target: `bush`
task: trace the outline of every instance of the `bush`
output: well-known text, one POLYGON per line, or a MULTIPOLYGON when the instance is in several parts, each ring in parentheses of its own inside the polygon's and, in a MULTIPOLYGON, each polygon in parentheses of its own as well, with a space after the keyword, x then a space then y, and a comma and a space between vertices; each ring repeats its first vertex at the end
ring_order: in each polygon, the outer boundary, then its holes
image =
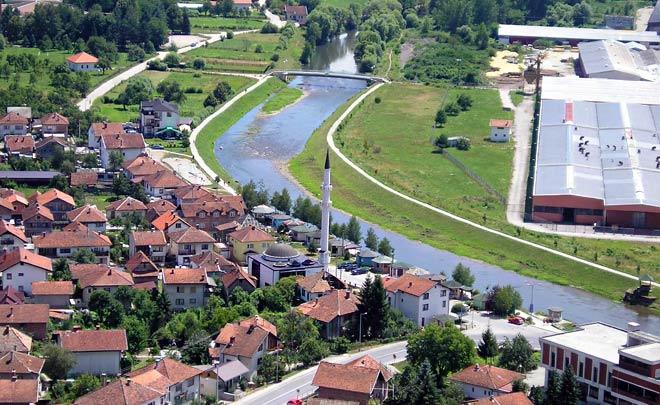
POLYGON ((263 53, 263 46, 260 44, 258 44, 255 49, 255 53, 263 53))
POLYGON ((163 60, 164 63, 169 67, 175 67, 179 66, 180 62, 180 58, 179 55, 174 52, 171 52, 167 54, 163 60))
POLYGON ((276 53, 272 55, 270 59, 272 60, 270 61, 276 62, 278 61, 280 57, 278 53, 276 53))
POLYGON ((204 59, 200 58, 196 58, 193 62, 193 68, 199 70, 204 69, 205 65, 205 63, 204 59))
POLYGON ((451 312, 455 314, 459 314, 465 312, 466 308, 464 304, 462 303, 457 303, 453 305, 451 309, 451 312))
POLYGON ((467 151, 470 149, 471 145, 469 138, 461 137, 457 140, 456 148, 459 150, 463 151, 467 151))
POLYGON ((500 316, 507 316, 515 313, 516 309, 522 305, 522 299, 519 293, 511 286, 508 285, 504 287, 497 286, 492 288, 487 297, 486 302, 486 307, 497 315, 500 316))
POLYGON ((350 350, 351 344, 350 340, 345 337, 342 336, 329 340, 329 345, 330 351, 334 354, 342 354, 346 353, 350 350))
POLYGON ((452 102, 449 102, 444 108, 445 113, 448 115, 452 116, 456 116, 460 113, 460 109, 456 103, 452 102))
POLYGON ((436 138, 434 142, 434 144, 437 148, 442 149, 447 148, 448 146, 448 138, 446 134, 442 134, 436 138))
POLYGON ((262 34, 267 34, 278 33, 279 31, 278 27, 275 25, 269 22, 267 22, 262 26, 261 31, 262 34))
POLYGON ((380 104, 381 103, 381 99, 380 97, 376 97, 374 101, 376 104, 380 104))
POLYGON ((128 48, 128 53, 127 57, 129 61, 140 61, 140 62, 144 60, 146 55, 144 50, 140 47, 136 45, 130 45, 128 48))
POLYGON ((468 111, 471 107, 473 103, 473 99, 469 95, 465 93, 461 93, 458 97, 457 99, 457 103, 460 108, 464 111, 468 111))
POLYGON ((234 35, 233 31, 227 31, 226 35, 226 39, 233 39, 234 37, 234 35))
POLYGON ((148 70, 165 71, 167 70, 167 65, 161 61, 155 60, 148 62, 147 67, 148 70))

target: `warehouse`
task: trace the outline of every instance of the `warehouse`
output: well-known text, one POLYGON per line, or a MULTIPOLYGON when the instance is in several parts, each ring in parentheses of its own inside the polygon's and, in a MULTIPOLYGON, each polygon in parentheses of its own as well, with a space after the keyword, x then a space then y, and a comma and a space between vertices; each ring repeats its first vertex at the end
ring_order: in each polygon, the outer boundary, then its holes
POLYGON ((637 42, 641 44, 656 44, 660 43, 660 37, 657 32, 650 31, 644 32, 625 30, 598 29, 582 28, 539 26, 515 25, 500 24, 498 30, 499 41, 505 44, 515 43, 528 44, 532 44, 539 39, 544 39, 576 46, 578 43, 586 41, 611 40, 625 42, 637 42))
POLYGON ((545 77, 543 81, 538 140, 534 173, 532 220, 540 222, 569 223, 591 225, 596 224, 612 226, 653 229, 660 229, 660 142, 658 137, 660 127, 660 84, 652 82, 637 82, 603 79, 584 79, 573 77, 545 77))
POLYGON ((636 43, 625 43, 617 41, 607 40, 603 41, 582 42, 578 45, 580 58, 581 77, 625 80, 660 81, 660 52, 636 43))

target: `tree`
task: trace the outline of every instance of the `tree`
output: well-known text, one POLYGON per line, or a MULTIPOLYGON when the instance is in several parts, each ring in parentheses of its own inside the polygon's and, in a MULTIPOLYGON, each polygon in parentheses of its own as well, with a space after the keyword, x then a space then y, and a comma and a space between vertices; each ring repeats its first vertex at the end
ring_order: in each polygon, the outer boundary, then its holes
POLYGON ((472 97, 465 93, 461 93, 458 97, 457 99, 457 103, 461 110, 466 111, 470 109, 473 103, 472 97))
POLYGON ((146 347, 149 336, 149 332, 145 323, 141 320, 134 316, 126 316, 122 323, 122 328, 126 330, 126 334, 128 343, 128 349, 131 354, 138 354, 146 347))
POLYGON ((212 93, 210 93, 205 99, 203 103, 204 107, 214 107, 218 105, 218 101, 212 93))
POLYGON ((446 377, 449 373, 458 371, 474 363, 474 359, 476 352, 474 342, 468 337, 464 335, 452 324, 449 323, 443 327, 434 324, 430 324, 420 331, 410 336, 408 343, 408 359, 412 365, 419 365, 426 360, 431 364, 436 375, 440 378, 446 377))
POLYGON ((57 380, 66 378, 68 373, 76 364, 76 358, 71 352, 59 346, 51 344, 45 344, 41 350, 42 356, 45 360, 42 371, 52 379, 57 380))
POLYGON ((367 235, 364 242, 365 242, 365 246, 375 252, 378 248, 379 241, 377 236, 373 228, 370 227, 367 232, 367 235))
POLYGON ((560 396, 563 404, 568 405, 578 405, 580 398, 580 388, 573 371, 571 366, 566 367, 562 374, 560 396))
POLYGON ((224 17, 228 17, 230 15, 234 12, 234 5, 232 0, 221 0, 223 1, 217 3, 220 8, 220 12, 224 17))
POLYGON ((70 391, 72 395, 76 398, 80 397, 97 389, 101 387, 101 382, 99 378, 91 375, 84 374, 77 377, 73 383, 70 391))
POLYGON ((473 276, 469 267, 465 266, 460 262, 455 268, 452 274, 452 279, 458 282, 462 284, 460 285, 471 287, 475 281, 475 277, 473 276))
POLYGON ((180 103, 186 99, 185 93, 178 82, 170 79, 166 79, 159 83, 156 89, 159 94, 161 94, 166 101, 172 101, 180 103))
POLYGON ((359 245, 361 238, 361 230, 359 222, 355 216, 352 216, 349 221, 347 227, 347 233, 346 237, 351 241, 359 245))
POLYGON ((381 338, 384 331, 389 310, 389 305, 387 301, 387 295, 380 275, 376 275, 372 282, 371 276, 368 275, 362 286, 359 294, 360 300, 358 307, 359 313, 364 314, 362 317, 362 335, 372 339, 381 338))
POLYGON ((434 372, 432 367, 428 359, 425 359, 420 366, 417 378, 417 385, 420 395, 415 402, 419 404, 436 404, 440 403, 442 397, 440 392, 438 389, 437 377, 434 372))
POLYGON ((482 334, 482 339, 478 346, 477 353, 478 351, 479 356, 485 359, 490 360, 498 355, 498 344, 495 336, 489 326, 482 334))
POLYGON ((225 81, 220 81, 216 86, 213 92, 214 97, 221 103, 226 102, 230 98, 233 93, 231 86, 225 81))
POLYGON ((299 353, 299 361, 302 362, 303 366, 308 367, 326 357, 330 354, 330 352, 327 343, 317 338, 308 338, 303 341, 300 347, 299 353))
MULTIPOLYGON (((477 45, 478 49, 483 50, 487 48, 489 43, 489 36, 488 31, 485 25, 484 24, 480 24, 477 31, 475 38, 475 44, 477 45)), ((486 0, 489 1, 493 1, 491 0, 486 0)))
POLYGON ((271 199, 271 204, 277 209, 285 213, 289 213, 291 211, 292 203, 291 197, 287 189, 283 188, 280 193, 276 192, 274 193, 271 199))
POLYGON ((59 190, 66 190, 68 186, 68 181, 66 177, 61 175, 56 175, 58 176, 53 177, 49 183, 49 187, 58 189, 59 190))
POLYGON ((543 405, 545 396, 544 392, 542 387, 536 386, 532 386, 529 391, 529 398, 534 405, 543 405))
POLYGON ((202 331, 198 331, 192 334, 181 351, 183 362, 189 364, 208 364, 210 360, 208 349, 210 342, 210 338, 202 331))
POLYGON ((277 326, 278 336, 284 347, 282 353, 282 357, 286 363, 291 364, 298 360, 298 356, 301 346, 306 339, 319 339, 319 332, 312 319, 307 317, 294 309, 291 309, 280 321, 277 326))
POLYGON ((444 110, 445 113, 450 116, 455 116, 459 115, 460 111, 460 109, 456 103, 454 102, 450 102, 445 105, 444 110))
POLYGON ((68 281, 72 279, 72 277, 67 260, 63 258, 59 258, 53 262, 53 270, 51 275, 51 279, 55 281, 68 281))
POLYGON ((267 354, 262 357, 261 365, 260 363, 257 371, 258 377, 263 378, 265 382, 275 381, 278 373, 278 368, 283 374, 284 369, 279 363, 278 357, 274 354, 267 354))
POLYGON ((109 169, 112 171, 118 171, 122 164, 124 159, 122 154, 120 151, 116 150, 112 150, 110 153, 109 158, 109 169))
POLYGON ((182 18, 181 26, 181 30, 183 34, 190 34, 191 30, 191 25, 187 9, 184 8, 182 18))
POLYGON ((129 61, 133 61, 140 62, 144 60, 146 56, 146 54, 144 50, 139 46, 135 45, 130 45, 129 44, 127 57, 129 61))
POLYGON ((109 292, 102 290, 96 290, 91 294, 88 305, 89 309, 97 314, 101 323, 107 327, 112 328, 118 327, 122 323, 124 316, 124 309, 121 303, 113 297, 109 292))
POLYGON ((385 236, 379 243, 378 246, 378 252, 383 255, 391 257, 394 251, 389 241, 385 236))
POLYGON ((525 337, 521 334, 517 334, 512 340, 507 338, 504 342, 501 349, 501 354, 498 363, 499 366, 510 370, 525 373, 533 370, 537 367, 537 363, 534 358, 533 354, 534 352, 532 347, 525 337))
POLYGON ((124 110, 129 105, 134 105, 151 98, 154 91, 154 89, 151 81, 145 77, 139 77, 130 78, 127 85, 123 92, 119 95, 117 101, 124 106, 124 110))
POLYGON ((512 384, 512 391, 515 392, 522 392, 526 394, 529 389, 529 388, 528 384, 523 380, 525 379, 518 379, 520 380, 515 380, 512 384))
POLYGON ((95 254, 91 250, 86 248, 82 248, 77 250, 71 257, 74 262, 81 264, 89 264, 96 263, 97 259, 95 254))
POLYGON ((459 150, 464 151, 468 151, 471 147, 471 143, 469 138, 463 137, 459 137, 456 144, 456 148, 459 150))
POLYGON ((164 57, 163 61, 169 68, 176 67, 178 67, 180 63, 181 63, 180 58, 176 52, 170 52, 164 57))
POLYGON ((522 304, 522 299, 520 295, 510 284, 504 287, 494 287, 488 294, 486 301, 487 308, 493 311, 497 316, 506 316, 514 313, 522 304))
POLYGON ((548 371, 548 376, 543 405, 562 405, 561 390, 561 379, 559 374, 553 370, 548 371))
POLYGON ((195 58, 193 61, 193 68, 199 70, 200 70, 204 69, 205 65, 205 60, 201 58, 195 58))
POLYGON ((439 109, 436 113, 435 119, 434 124, 435 122, 435 127, 442 127, 447 121, 447 116, 446 112, 442 109, 439 109))
POLYGON ((434 144, 437 148, 441 150, 448 147, 449 146, 449 142, 448 138, 446 134, 442 134, 436 138, 434 142, 434 144))

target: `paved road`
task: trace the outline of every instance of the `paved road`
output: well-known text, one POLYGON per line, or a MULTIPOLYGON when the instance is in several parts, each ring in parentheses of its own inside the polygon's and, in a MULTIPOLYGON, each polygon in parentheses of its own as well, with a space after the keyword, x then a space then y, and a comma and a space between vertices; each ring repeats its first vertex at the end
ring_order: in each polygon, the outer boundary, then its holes
POLYGON ((524 212, 529 164, 532 129, 532 123, 534 111, 534 101, 532 97, 526 97, 520 105, 515 109, 514 128, 515 151, 513 165, 513 172, 511 184, 509 191, 507 210, 507 221, 520 227, 524 225, 523 218, 524 212))
MULTIPOLYGON (((240 405, 280 405, 285 404, 288 400, 297 398, 298 396, 305 397, 312 393, 316 388, 311 385, 317 366, 315 366, 299 373, 277 384, 271 385, 245 397, 233 403, 240 405)), ((398 342, 363 351, 358 353, 330 357, 326 360, 336 363, 346 363, 365 354, 369 354, 382 363, 389 364, 402 361, 406 358, 406 342, 398 342)))
MULTIPOLYGON (((281 28, 285 26, 286 25, 286 21, 281 20, 281 18, 277 15, 273 13, 269 10, 265 8, 264 13, 265 15, 271 23, 279 28, 281 28)), ((296 26, 298 25, 296 22, 296 26)))

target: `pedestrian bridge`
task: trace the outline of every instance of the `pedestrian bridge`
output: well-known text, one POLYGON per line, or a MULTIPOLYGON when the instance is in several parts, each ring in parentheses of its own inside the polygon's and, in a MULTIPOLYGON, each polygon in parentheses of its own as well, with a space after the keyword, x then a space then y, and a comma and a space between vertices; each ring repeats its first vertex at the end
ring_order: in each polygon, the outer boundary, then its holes
POLYGON ((287 71, 272 71, 270 74, 281 79, 286 81, 291 76, 304 76, 323 77, 358 80, 366 80, 369 84, 377 82, 384 83, 389 83, 388 79, 381 77, 366 74, 335 72, 324 71, 304 70, 291 70, 287 71))

